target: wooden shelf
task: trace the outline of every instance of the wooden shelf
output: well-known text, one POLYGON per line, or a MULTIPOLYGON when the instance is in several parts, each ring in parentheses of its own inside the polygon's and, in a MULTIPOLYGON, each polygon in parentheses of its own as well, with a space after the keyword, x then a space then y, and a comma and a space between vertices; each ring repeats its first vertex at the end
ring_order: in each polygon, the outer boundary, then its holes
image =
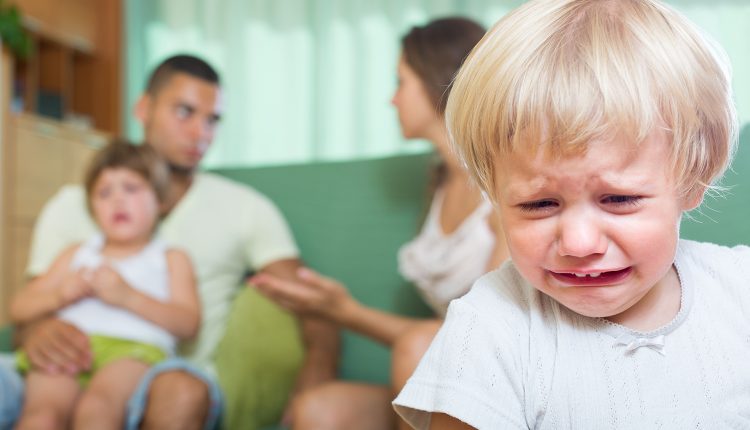
MULTIPOLYGON (((0 276, 0 303, 7 305, 14 293, 26 284, 25 271, 27 263, 32 231, 39 213, 47 201, 66 183, 82 183, 84 171, 91 158, 109 139, 109 135, 91 130, 82 130, 60 122, 29 114, 10 115, 6 123, 8 139, 3 147, 3 221, 2 264, 3 270, 0 276)), ((0 325, 7 322, 7 310, 4 306, 0 311, 0 325)))
POLYGON ((28 60, 16 60, 13 109, 39 114, 61 120, 72 120, 88 124, 93 128, 116 134, 121 133, 121 64, 122 0, 16 0, 11 2, 17 5, 21 12, 24 24, 32 36, 33 54, 28 60))
POLYGON ((115 5, 120 1, 105 0, 14 0, 9 2, 17 5, 22 13, 24 26, 33 33, 80 51, 92 54, 97 50, 97 20, 98 12, 108 4, 115 5))
POLYGON ((39 212, 47 200, 64 184, 80 182, 85 168, 93 154, 112 136, 121 133, 122 0, 10 0, 20 8, 26 27, 31 34, 35 52, 27 59, 20 61, 3 48, 0 66, 0 181, 0 325, 7 322, 7 306, 13 294, 26 283, 24 278, 32 232, 39 212))

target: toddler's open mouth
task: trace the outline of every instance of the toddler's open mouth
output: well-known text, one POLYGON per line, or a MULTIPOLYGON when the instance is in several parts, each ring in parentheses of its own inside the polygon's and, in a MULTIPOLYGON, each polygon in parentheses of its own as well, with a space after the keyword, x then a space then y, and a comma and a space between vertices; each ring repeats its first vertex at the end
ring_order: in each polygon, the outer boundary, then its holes
POLYGON ((608 271, 583 271, 561 272, 549 271, 550 275, 562 283, 566 286, 605 286, 619 283, 631 273, 632 269, 630 266, 626 268, 608 271))

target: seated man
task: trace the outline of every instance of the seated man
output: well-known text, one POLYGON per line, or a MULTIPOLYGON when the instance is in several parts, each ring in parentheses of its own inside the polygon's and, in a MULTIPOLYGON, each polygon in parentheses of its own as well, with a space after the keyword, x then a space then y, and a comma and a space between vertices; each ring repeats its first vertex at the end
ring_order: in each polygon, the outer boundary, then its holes
MULTIPOLYGON (((284 219, 275 206, 258 192, 215 175, 197 172, 198 164, 212 142, 216 126, 220 118, 222 100, 218 74, 205 62, 195 57, 180 55, 165 60, 152 73, 145 93, 136 104, 135 115, 144 127, 145 141, 167 160, 171 170, 170 189, 164 205, 160 236, 171 245, 188 253, 195 267, 203 310, 203 324, 196 340, 182 348, 182 358, 169 359, 155 366, 144 378, 130 403, 126 428, 183 429, 215 427, 222 408, 222 396, 212 364, 213 352, 222 336, 230 305, 243 276, 249 271, 259 271, 294 278, 299 267, 298 250, 284 219)), ((86 210, 84 191, 81 186, 66 186, 48 202, 40 215, 35 228, 28 271, 29 276, 36 276, 47 270, 55 255, 71 244, 89 237, 96 229, 86 210)), ((72 326, 52 317, 22 329, 22 346, 34 366, 52 372, 76 372, 91 365, 90 348, 85 336, 72 326)), ((339 337, 333 326, 313 320, 302 320, 302 328, 306 355, 296 388, 297 392, 334 377, 339 337)), ((0 380, 3 396, 0 400, 0 411, 6 410, 22 396, 12 369, 0 362, 0 380)))

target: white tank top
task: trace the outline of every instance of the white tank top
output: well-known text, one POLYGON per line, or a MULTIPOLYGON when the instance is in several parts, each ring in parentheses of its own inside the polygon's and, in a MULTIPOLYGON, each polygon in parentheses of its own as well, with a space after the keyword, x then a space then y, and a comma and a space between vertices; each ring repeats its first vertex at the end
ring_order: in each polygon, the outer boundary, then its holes
MULTIPOLYGON (((157 346, 170 354, 175 350, 175 337, 159 326, 127 310, 109 305, 97 298, 86 298, 66 307, 58 312, 58 317, 69 322, 88 334, 95 334, 131 340, 157 346)), ((120 274, 131 287, 157 300, 164 301, 170 299, 169 280, 166 253, 166 245, 160 240, 154 239, 136 255, 116 260, 108 260, 109 264, 120 274)), ((106 258, 100 253, 105 240, 102 235, 97 235, 80 246, 73 258, 71 270, 82 268, 97 268, 106 258)))
POLYGON ((425 301, 430 305, 437 314, 444 317, 450 301, 463 295, 469 290, 474 281, 487 271, 487 265, 495 246, 495 235, 490 227, 488 217, 493 209, 491 203, 484 198, 480 204, 461 224, 451 235, 444 234, 439 219, 444 197, 442 190, 438 190, 435 194, 426 220, 420 234, 411 241, 402 246, 399 252, 399 270, 403 277, 414 283, 425 301))

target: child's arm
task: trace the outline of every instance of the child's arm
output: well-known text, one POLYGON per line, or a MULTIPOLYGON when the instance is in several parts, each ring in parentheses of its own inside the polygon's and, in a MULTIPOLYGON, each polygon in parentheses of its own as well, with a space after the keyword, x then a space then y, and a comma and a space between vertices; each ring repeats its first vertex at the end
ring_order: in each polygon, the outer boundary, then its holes
POLYGON ((75 245, 66 249, 53 263, 49 270, 45 273, 32 279, 25 288, 18 292, 13 298, 10 309, 10 316, 13 323, 18 324, 24 324, 50 314, 91 294, 91 289, 89 284, 82 275, 81 271, 72 272, 69 268, 74 255, 79 245, 75 245))
POLYGON ((430 426, 430 430, 443 430, 441 429, 450 430, 472 430, 475 428, 449 415, 440 413, 432 413, 430 426))
POLYGON ((167 259, 169 280, 170 298, 168 302, 159 301, 129 286, 121 276, 109 266, 103 266, 95 271, 91 283, 97 297, 109 304, 126 309, 160 326, 182 340, 196 336, 201 322, 200 307, 192 264, 185 253, 175 250, 168 250, 167 259))

